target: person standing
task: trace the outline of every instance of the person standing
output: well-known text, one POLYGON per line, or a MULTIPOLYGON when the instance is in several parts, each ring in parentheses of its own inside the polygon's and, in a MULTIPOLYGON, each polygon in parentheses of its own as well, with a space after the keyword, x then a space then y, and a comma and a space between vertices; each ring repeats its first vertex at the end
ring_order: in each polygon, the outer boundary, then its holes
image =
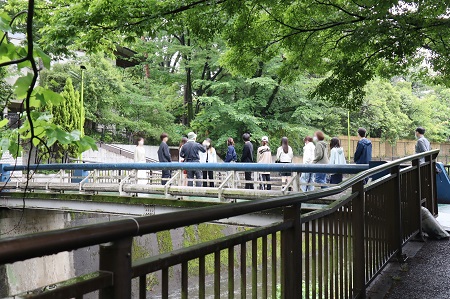
POLYGON ((357 147, 354 156, 354 162, 357 164, 369 164, 372 158, 372 144, 370 140, 366 138, 366 136, 367 132, 365 128, 359 128, 358 131, 358 135, 360 139, 357 145, 357 147))
POLYGON ((235 148, 235 144, 233 138, 229 137, 227 141, 227 150, 226 157, 224 161, 225 163, 236 162, 237 160, 237 154, 235 148))
MULTIPOLYGON (((293 157, 293 151, 291 147, 289 146, 287 137, 282 137, 281 141, 281 145, 277 150, 277 162, 280 163, 292 163, 293 157)), ((287 183, 288 179, 291 175, 291 172, 281 172, 280 174, 282 178, 282 186, 283 186, 287 183)))
MULTIPOLYGON (((158 156, 159 162, 164 163, 171 162, 171 157, 169 147, 167 144, 169 138, 167 133, 162 133, 160 136, 161 143, 158 150, 158 156)), ((163 186, 164 185, 166 184, 168 180, 167 179, 171 177, 171 171, 169 170, 162 170, 162 178, 161 182, 163 186)))
MULTIPOLYGON (((244 142, 243 152, 241 160, 241 162, 246 163, 252 163, 254 162, 253 155, 253 146, 251 142, 250 141, 250 134, 248 133, 244 133, 242 137, 242 138, 244 142)), ((252 181, 252 172, 245 172, 245 181, 246 179, 245 189, 254 189, 254 184, 249 181, 252 181)))
MULTIPOLYGON (((415 153, 417 154, 429 151, 431 150, 431 145, 427 138, 424 137, 425 131, 426 130, 422 127, 418 127, 415 131, 415 136, 417 140, 417 142, 415 148, 415 153)), ((420 161, 420 163, 424 163, 425 162, 425 158, 421 158, 420 161)))
MULTIPOLYGON (((184 158, 180 157, 181 149, 183 146, 188 140, 188 138, 184 136, 183 136, 180 142, 179 147, 179 163, 184 162, 184 158)), ((185 170, 183 170, 182 180, 183 186, 186 186, 187 184, 187 171, 185 170)))
MULTIPOLYGON (((315 156, 314 151, 315 153, 315 146, 313 140, 313 138, 307 135, 304 139, 305 146, 303 148, 303 163, 306 164, 312 164, 315 156)), ((301 188, 303 192, 312 191, 314 190, 314 186, 308 184, 312 184, 314 181, 314 173, 302 173, 301 178, 301 184, 302 182, 301 188)))
MULTIPOLYGON (((268 146, 269 140, 267 136, 263 136, 261 140, 261 145, 257 150, 257 163, 266 164, 268 164, 272 163, 272 156, 270 147, 268 146)), ((260 173, 259 172, 261 181, 266 182, 270 182, 270 172, 265 171, 260 173)), ((271 184, 260 184, 260 189, 263 190, 271 190, 271 184)))
MULTIPOLYGON (((182 146, 180 153, 180 157, 184 158, 184 162, 189 163, 200 163, 199 152, 203 153, 207 151, 202 145, 196 142, 197 135, 193 131, 188 134, 188 140, 186 144, 182 146)), ((193 182, 194 176, 197 180, 196 183, 196 187, 202 187, 202 182, 198 180, 201 180, 203 176, 201 170, 188 170, 187 173, 188 182, 188 186, 193 186, 193 182)))
MULTIPOLYGON (((345 155, 344 150, 341 146, 341 142, 340 141, 337 137, 333 137, 330 142, 330 159, 329 164, 338 165, 345 165, 346 163, 345 155)), ((343 175, 341 173, 339 174, 335 173, 337 174, 331 174, 330 177, 330 184, 337 184, 341 183, 343 179, 343 175)))
MULTIPOLYGON (((212 140, 208 138, 204 140, 203 145, 206 150, 206 152, 205 153, 201 152, 199 153, 200 157, 200 163, 217 163, 217 158, 216 151, 212 146, 211 141, 212 140)), ((208 185, 208 178, 209 180, 209 185, 210 187, 214 187, 214 172, 212 171, 203 171, 203 187, 207 187, 208 185)))
MULTIPOLYGON (((323 132, 321 131, 316 131, 314 134, 313 140, 316 144, 315 148, 313 164, 329 164, 328 153, 328 146, 326 142, 324 141, 325 137, 323 132)), ((315 183, 320 184, 326 184, 326 173, 315 173, 315 183)))
MULTIPOLYGON (((140 137, 138 137, 136 141, 136 145, 137 145, 134 152, 134 162, 137 163, 146 163, 146 154, 144 146, 144 138, 140 137)), ((137 184, 146 184, 146 180, 147 178, 146 174, 146 170, 137 170, 136 173, 136 180, 137 184)))

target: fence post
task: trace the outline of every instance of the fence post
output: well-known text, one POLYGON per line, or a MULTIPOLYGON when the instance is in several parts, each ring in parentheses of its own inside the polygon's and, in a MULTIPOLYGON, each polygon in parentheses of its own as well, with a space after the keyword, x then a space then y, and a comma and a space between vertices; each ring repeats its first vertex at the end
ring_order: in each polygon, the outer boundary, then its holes
POLYGON ((358 196, 352 201, 352 219, 353 241, 353 298, 365 298, 365 249, 365 242, 364 238, 365 226, 365 203, 364 180, 361 181, 352 186, 352 193, 358 192, 358 196))
POLYGON ((402 201, 401 182, 400 166, 396 166, 392 168, 391 173, 393 175, 395 175, 395 180, 394 199, 394 210, 395 208, 394 214, 396 218, 393 222, 396 224, 396 228, 394 230, 394 238, 395 246, 397 249, 397 258, 399 262, 405 262, 407 258, 402 249, 403 247, 403 229, 402 212, 401 205, 402 201))
POLYGON ((132 237, 105 244, 100 245, 100 265, 99 269, 102 271, 108 271, 113 273, 113 286, 99 291, 99 299, 131 299, 131 281, 132 277, 131 258, 132 237))
POLYGON ((301 204, 298 204, 293 206, 284 208, 284 221, 293 221, 293 226, 290 228, 281 232, 281 286, 282 294, 281 298, 289 299, 290 298, 302 298, 302 228, 300 212, 301 204))
POLYGON ((422 229, 422 219, 421 215, 422 197, 422 185, 421 174, 420 159, 416 159, 412 161, 412 166, 417 168, 416 169, 416 173, 415 177, 413 181, 413 185, 415 186, 417 199, 416 198, 417 209, 417 213, 416 217, 420 220, 418 220, 419 230, 418 236, 420 240, 425 241, 423 236, 422 229))

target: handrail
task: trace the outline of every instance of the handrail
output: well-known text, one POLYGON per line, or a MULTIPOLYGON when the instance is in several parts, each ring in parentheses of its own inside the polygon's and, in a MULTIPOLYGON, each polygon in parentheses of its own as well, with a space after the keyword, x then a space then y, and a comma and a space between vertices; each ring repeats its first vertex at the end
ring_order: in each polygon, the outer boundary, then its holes
POLYGON ((338 185, 323 190, 300 194, 296 194, 274 198, 267 198, 256 201, 244 202, 219 206, 198 208, 195 213, 183 211, 157 215, 132 218, 105 223, 39 233, 17 237, 6 238, 0 241, 0 264, 10 263, 40 256, 54 254, 64 251, 68 251, 112 241, 127 237, 138 236, 195 224, 257 212, 301 203, 313 199, 339 194, 355 184, 375 174, 414 160, 439 154, 439 150, 434 150, 393 161, 362 172, 338 185))
MULTIPOLYGON (((263 171, 278 172, 296 172, 319 173, 335 173, 356 174, 369 168, 369 164, 362 164, 358 165, 354 164, 343 165, 315 164, 274 163, 270 164, 250 163, 194 163, 167 162, 163 163, 103 163, 81 164, 67 164, 63 163, 47 164, 33 164, 28 167, 31 171, 44 170, 134 170, 195 170, 228 171, 250 171, 259 172, 263 171)), ((24 165, 17 166, 3 164, 2 171, 6 171, 19 170, 26 171, 28 166, 24 165)))

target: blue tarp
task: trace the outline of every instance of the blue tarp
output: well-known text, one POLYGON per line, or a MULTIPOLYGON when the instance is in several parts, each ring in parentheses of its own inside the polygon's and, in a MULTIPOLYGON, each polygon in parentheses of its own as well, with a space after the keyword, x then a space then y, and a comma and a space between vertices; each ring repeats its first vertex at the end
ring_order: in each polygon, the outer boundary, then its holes
POLYGON ((443 204, 450 204, 450 180, 446 170, 443 164, 443 163, 438 162, 437 164, 436 162, 437 170, 436 179, 437 191, 437 195, 438 203, 443 204))

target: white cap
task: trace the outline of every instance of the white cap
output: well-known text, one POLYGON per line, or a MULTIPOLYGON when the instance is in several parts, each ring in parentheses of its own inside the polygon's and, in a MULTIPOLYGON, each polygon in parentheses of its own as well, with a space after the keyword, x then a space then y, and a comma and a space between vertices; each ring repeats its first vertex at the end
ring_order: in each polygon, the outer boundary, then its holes
POLYGON ((270 141, 269 140, 267 136, 263 136, 261 140, 261 141, 266 142, 270 141))

